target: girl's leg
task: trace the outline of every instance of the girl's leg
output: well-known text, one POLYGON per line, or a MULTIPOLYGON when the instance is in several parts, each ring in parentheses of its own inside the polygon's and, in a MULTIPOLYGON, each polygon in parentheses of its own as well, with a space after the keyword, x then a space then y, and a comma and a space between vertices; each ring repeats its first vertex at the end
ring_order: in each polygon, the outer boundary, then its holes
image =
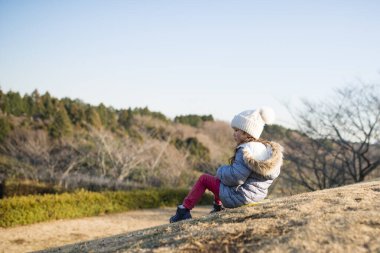
POLYGON ((198 180, 195 184, 192 189, 184 200, 183 202, 183 206, 190 210, 194 207, 196 203, 200 200, 206 189, 210 190, 214 195, 215 203, 219 205, 223 204, 219 198, 219 194, 220 180, 216 177, 211 175, 205 174, 203 174, 198 180))

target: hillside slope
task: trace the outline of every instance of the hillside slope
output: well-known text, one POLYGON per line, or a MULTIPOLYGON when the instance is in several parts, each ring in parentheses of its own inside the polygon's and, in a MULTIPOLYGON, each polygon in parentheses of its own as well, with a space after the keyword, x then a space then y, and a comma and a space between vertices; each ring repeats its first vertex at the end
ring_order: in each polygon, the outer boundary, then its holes
POLYGON ((47 250, 42 252, 141 252, 215 252, 219 251, 228 252, 297 252, 380 252, 380 180, 332 189, 296 195, 290 197, 276 199, 266 203, 229 210, 194 220, 165 225, 111 237, 47 250))

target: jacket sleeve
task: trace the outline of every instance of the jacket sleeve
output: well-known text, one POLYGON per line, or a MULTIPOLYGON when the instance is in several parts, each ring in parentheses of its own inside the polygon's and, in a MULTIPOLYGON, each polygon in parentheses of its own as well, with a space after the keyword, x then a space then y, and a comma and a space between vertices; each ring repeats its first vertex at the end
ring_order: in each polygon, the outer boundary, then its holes
POLYGON ((276 166, 276 167, 272 173, 265 177, 267 179, 272 180, 276 179, 279 175, 281 170, 281 166, 280 165, 276 166))
POLYGON ((238 186, 243 184, 247 179, 251 173, 251 170, 244 164, 242 149, 240 148, 237 152, 235 158, 235 160, 232 165, 224 165, 218 168, 216 176, 220 179, 222 184, 229 186, 238 186))

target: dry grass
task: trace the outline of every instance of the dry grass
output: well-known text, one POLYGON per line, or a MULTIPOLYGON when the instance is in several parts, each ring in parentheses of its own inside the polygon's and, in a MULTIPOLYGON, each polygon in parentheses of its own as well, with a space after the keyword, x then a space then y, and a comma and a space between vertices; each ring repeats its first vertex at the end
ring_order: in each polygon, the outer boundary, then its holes
POLYGON ((380 181, 375 181, 338 188, 296 195, 286 198, 279 198, 266 203, 229 210, 190 221, 175 223, 97 240, 85 242, 45 251, 50 253, 57 252, 254 252, 380 252, 380 181))
MULTIPOLYGON (((0 228, 0 253, 19 253, 28 252, 70 244, 102 238, 130 232, 161 225, 168 223, 169 217, 175 213, 175 207, 139 210, 99 216, 65 220, 58 220, 8 228, 0 228)), ((198 218, 209 213, 211 206, 197 206, 192 213, 193 217, 198 218)))

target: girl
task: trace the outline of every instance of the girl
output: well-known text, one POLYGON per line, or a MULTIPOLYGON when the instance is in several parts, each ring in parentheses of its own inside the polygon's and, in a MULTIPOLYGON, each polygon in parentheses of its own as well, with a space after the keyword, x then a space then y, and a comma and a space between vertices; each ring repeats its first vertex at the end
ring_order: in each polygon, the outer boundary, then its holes
POLYGON ((272 184, 273 180, 279 176, 283 158, 283 149, 279 144, 259 139, 265 124, 270 124, 274 122, 274 113, 272 109, 263 107, 262 109, 244 111, 234 117, 231 123, 234 132, 233 137, 237 144, 234 155, 230 160, 230 164, 222 166, 218 168, 216 177, 204 173, 195 184, 181 205, 179 205, 175 215, 170 218, 170 223, 192 218, 190 211, 202 196, 206 189, 210 190, 214 195, 214 207, 211 213, 223 210, 223 206, 229 208, 235 208, 250 203, 259 201, 263 199, 267 196, 269 186, 272 184))

